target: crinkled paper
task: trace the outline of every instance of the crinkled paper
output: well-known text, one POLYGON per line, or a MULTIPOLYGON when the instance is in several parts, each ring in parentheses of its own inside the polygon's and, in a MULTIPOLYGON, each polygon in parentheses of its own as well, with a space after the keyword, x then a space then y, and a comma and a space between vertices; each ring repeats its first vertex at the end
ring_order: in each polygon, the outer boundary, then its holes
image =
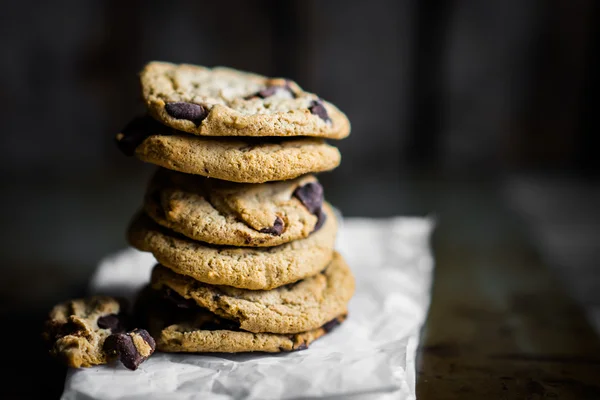
MULTIPOLYGON (((129 371, 119 364, 68 371, 62 399, 292 399, 315 398, 358 399, 415 399, 415 356, 420 330, 428 310, 433 261, 428 243, 434 223, 429 218, 399 218, 381 220, 346 218, 338 236, 337 248, 346 259, 356 277, 356 292, 349 306, 349 317, 344 324, 312 344, 308 350, 277 354, 155 354, 135 371, 129 371)), ((155 260, 150 254, 127 249, 104 259, 98 268, 91 283, 91 292, 131 296, 148 281, 155 260)))

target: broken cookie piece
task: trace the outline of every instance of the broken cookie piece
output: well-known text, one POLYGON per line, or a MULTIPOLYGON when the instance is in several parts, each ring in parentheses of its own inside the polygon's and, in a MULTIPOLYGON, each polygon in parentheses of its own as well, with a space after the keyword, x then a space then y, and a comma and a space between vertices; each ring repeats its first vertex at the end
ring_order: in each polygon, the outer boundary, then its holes
POLYGON ((125 333, 116 333, 109 336, 105 341, 103 347, 104 351, 110 356, 114 357, 118 356, 125 367, 131 370, 136 370, 140 364, 150 357, 155 351, 156 345, 154 340, 146 330, 142 329, 134 329, 133 331, 125 333))
POLYGON ((46 322, 43 337, 51 346, 50 353, 69 367, 77 368, 105 364, 111 361, 119 356, 127 368, 134 369, 154 351, 154 341, 147 332, 135 331, 126 333, 128 319, 125 314, 124 300, 106 296, 93 296, 88 298, 71 300, 59 304, 52 309, 46 322), (138 357, 122 356, 126 352, 110 351, 105 350, 105 343, 108 338, 119 335, 131 335, 138 336, 142 339, 135 339, 138 344, 133 347, 140 348, 138 357), (143 346, 142 341, 148 345, 143 346))

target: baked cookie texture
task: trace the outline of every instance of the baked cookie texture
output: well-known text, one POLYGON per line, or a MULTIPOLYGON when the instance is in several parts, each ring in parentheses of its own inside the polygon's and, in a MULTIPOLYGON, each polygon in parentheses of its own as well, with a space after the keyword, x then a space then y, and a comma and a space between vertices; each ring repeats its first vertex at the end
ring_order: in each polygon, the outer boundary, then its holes
POLYGON ((236 322, 222 318, 200 307, 194 302, 183 298, 172 291, 158 291, 150 289, 144 289, 140 313, 145 316, 149 330, 156 339, 157 349, 164 352, 225 352, 229 353, 248 352, 285 352, 307 349, 310 343, 328 333, 343 322, 346 317, 345 313, 334 318, 320 327, 309 331, 292 334, 258 333, 243 331, 236 322))
POLYGON ((178 130, 201 136, 309 136, 336 139, 348 137, 350 130, 350 124, 347 118, 338 108, 315 95, 304 91, 295 83, 289 80, 278 78, 269 78, 259 75, 222 67, 210 68, 185 64, 175 64, 163 62, 150 62, 140 73, 142 96, 151 115, 160 122, 178 130))
POLYGON ((268 290, 296 281, 315 274, 324 269, 332 259, 337 229, 337 221, 330 206, 324 202, 323 209, 325 222, 321 228, 304 239, 297 240, 274 247, 229 247, 217 246, 195 241, 161 227, 145 214, 137 214, 128 230, 128 239, 131 245, 139 250, 151 252, 160 263, 179 274, 188 276, 202 282, 215 285, 224 285, 253 290, 268 290))
POLYGON ((104 296, 94 296, 89 298, 72 300, 59 304, 52 309, 46 322, 43 337, 51 346, 50 352, 68 366, 76 368, 105 364, 118 358, 128 368, 134 370, 155 351, 155 342, 148 332, 142 329, 135 329, 129 332, 125 331, 128 318, 123 314, 123 303, 115 298, 104 296))
POLYGON ((112 324, 105 324, 104 321, 118 315, 121 310, 121 304, 116 299, 105 296, 97 296, 87 299, 78 299, 65 302, 54 307, 50 312, 43 335, 47 342, 51 343, 51 354, 58 358, 68 366, 76 368, 85 367, 107 363, 111 359, 103 349, 103 345, 106 338, 112 334, 111 328, 112 324))
POLYGON ((322 214, 323 190, 315 177, 310 175, 288 181, 259 184, 239 184, 159 169, 151 180, 145 196, 144 211, 157 223, 192 239, 218 245, 245 246, 274 246, 305 238, 315 230, 322 214))
POLYGON ((216 286, 204 284, 184 275, 180 275, 161 265, 157 265, 152 272, 151 287, 156 290, 170 289, 185 299, 191 299, 200 306, 219 316, 236 322, 242 330, 257 333, 264 332, 286 334, 304 332, 319 328, 329 321, 344 313, 354 290, 354 277, 341 255, 336 252, 331 262, 322 272, 295 283, 264 291, 239 289, 226 286, 216 286))
POLYGON ((306 174, 332 170, 340 164, 341 156, 338 149, 321 139, 313 138, 273 138, 265 140, 256 140, 256 138, 205 138, 177 132, 147 120, 148 117, 142 117, 134 120, 116 136, 116 141, 120 149, 127 155, 134 155, 142 161, 176 171, 234 182, 249 183, 259 183, 292 179, 306 174))
POLYGON ((228 353, 249 352, 286 352, 306 349, 312 342, 328 333, 331 329, 345 321, 346 315, 340 315, 321 327, 305 332, 291 334, 255 333, 238 330, 230 330, 222 329, 214 330, 205 328, 207 323, 213 323, 211 319, 204 318, 200 315, 195 315, 188 320, 184 320, 168 325, 158 318, 151 323, 156 324, 156 328, 152 331, 157 341, 157 348, 164 352, 224 352, 228 353))

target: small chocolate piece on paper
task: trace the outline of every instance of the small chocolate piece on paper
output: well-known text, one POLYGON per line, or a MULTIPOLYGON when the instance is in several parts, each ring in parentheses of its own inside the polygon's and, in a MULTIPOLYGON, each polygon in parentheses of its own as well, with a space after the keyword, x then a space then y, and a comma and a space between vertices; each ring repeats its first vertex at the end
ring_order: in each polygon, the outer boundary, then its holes
POLYGON ((117 355, 125 367, 131 370, 136 370, 140 364, 152 355, 156 348, 156 344, 154 340, 146 330, 142 329, 134 329, 133 331, 125 333, 118 333, 110 335, 105 341, 103 348, 110 355, 117 355))

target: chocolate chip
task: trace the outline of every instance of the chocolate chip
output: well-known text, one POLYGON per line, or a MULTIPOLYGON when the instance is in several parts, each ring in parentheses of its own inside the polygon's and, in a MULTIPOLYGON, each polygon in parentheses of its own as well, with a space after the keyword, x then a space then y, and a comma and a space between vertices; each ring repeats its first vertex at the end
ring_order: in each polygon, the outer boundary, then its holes
POLYGON ((198 126, 208 115, 209 111, 205 106, 197 104, 185 102, 175 102, 173 103, 168 103, 165 105, 165 109, 170 116, 177 119, 182 119, 189 120, 193 122, 198 126))
POLYGON ((330 332, 332 330, 336 327, 340 325, 341 323, 338 318, 336 318, 324 324, 322 327, 326 333, 330 332))
POLYGON ((110 329, 114 333, 122 330, 121 322, 118 315, 114 314, 111 314, 100 317, 97 322, 98 327, 102 329, 110 329))
POLYGON ((144 341, 148 344, 151 349, 151 353, 155 352, 156 346, 156 345, 155 341, 151 335, 144 329, 135 329, 132 333, 136 333, 140 336, 141 336, 144 341))
POLYGON ((306 184, 295 189, 293 195, 299 199, 302 203, 309 211, 311 213, 316 215, 322 206, 324 197, 323 188, 319 183, 315 182, 311 182, 306 184))
POLYGON ((271 86, 256 93, 256 97, 259 97, 263 99, 267 97, 269 97, 273 95, 279 90, 281 89, 281 87, 275 86, 271 86))
POLYGON ((165 128, 150 117, 145 116, 143 117, 138 117, 130 122, 115 137, 116 143, 119 148, 125 155, 130 156, 134 155, 136 148, 148 137, 157 134, 165 132, 165 128))
POLYGON ((278 216, 277 216, 272 227, 263 228, 258 232, 270 234, 274 236, 278 236, 282 234, 284 228, 284 224, 282 219, 278 216))
POLYGON ((318 217, 318 219, 313 230, 313 232, 321 228, 326 220, 326 215, 322 210, 322 206, 324 199, 323 187, 317 182, 311 182, 299 187, 294 191, 293 195, 299 199, 302 203, 310 212, 318 217))
POLYGON ((255 93, 245 97, 244 100, 249 100, 257 97, 263 99, 275 95, 278 91, 283 90, 288 91, 295 99, 296 95, 292 89, 288 81, 286 81, 285 85, 277 85, 269 86, 266 88, 255 93))
POLYGON ((221 297, 221 295, 219 294, 214 294, 213 297, 213 301, 219 301, 221 297))
POLYGON ((322 100, 318 99, 319 100, 313 100, 309 106, 309 110, 312 114, 316 115, 326 122, 331 122, 331 121, 330 117, 329 117, 326 109, 323 104, 322 100))
POLYGON ((313 230, 313 232, 318 231, 324 224, 327 218, 327 216, 323 210, 321 209, 320 209, 317 214, 318 219, 313 230))
POLYGON ((117 355, 126 368, 132 370, 136 370, 140 364, 148 358, 154 351, 156 347, 154 339, 150 336, 148 332, 142 329, 136 329, 128 333, 119 333, 113 334, 106 338, 103 347, 105 351, 111 355, 117 355), (140 354, 135 344, 134 339, 134 335, 138 335, 146 344, 150 349, 149 354, 145 355, 140 354))

